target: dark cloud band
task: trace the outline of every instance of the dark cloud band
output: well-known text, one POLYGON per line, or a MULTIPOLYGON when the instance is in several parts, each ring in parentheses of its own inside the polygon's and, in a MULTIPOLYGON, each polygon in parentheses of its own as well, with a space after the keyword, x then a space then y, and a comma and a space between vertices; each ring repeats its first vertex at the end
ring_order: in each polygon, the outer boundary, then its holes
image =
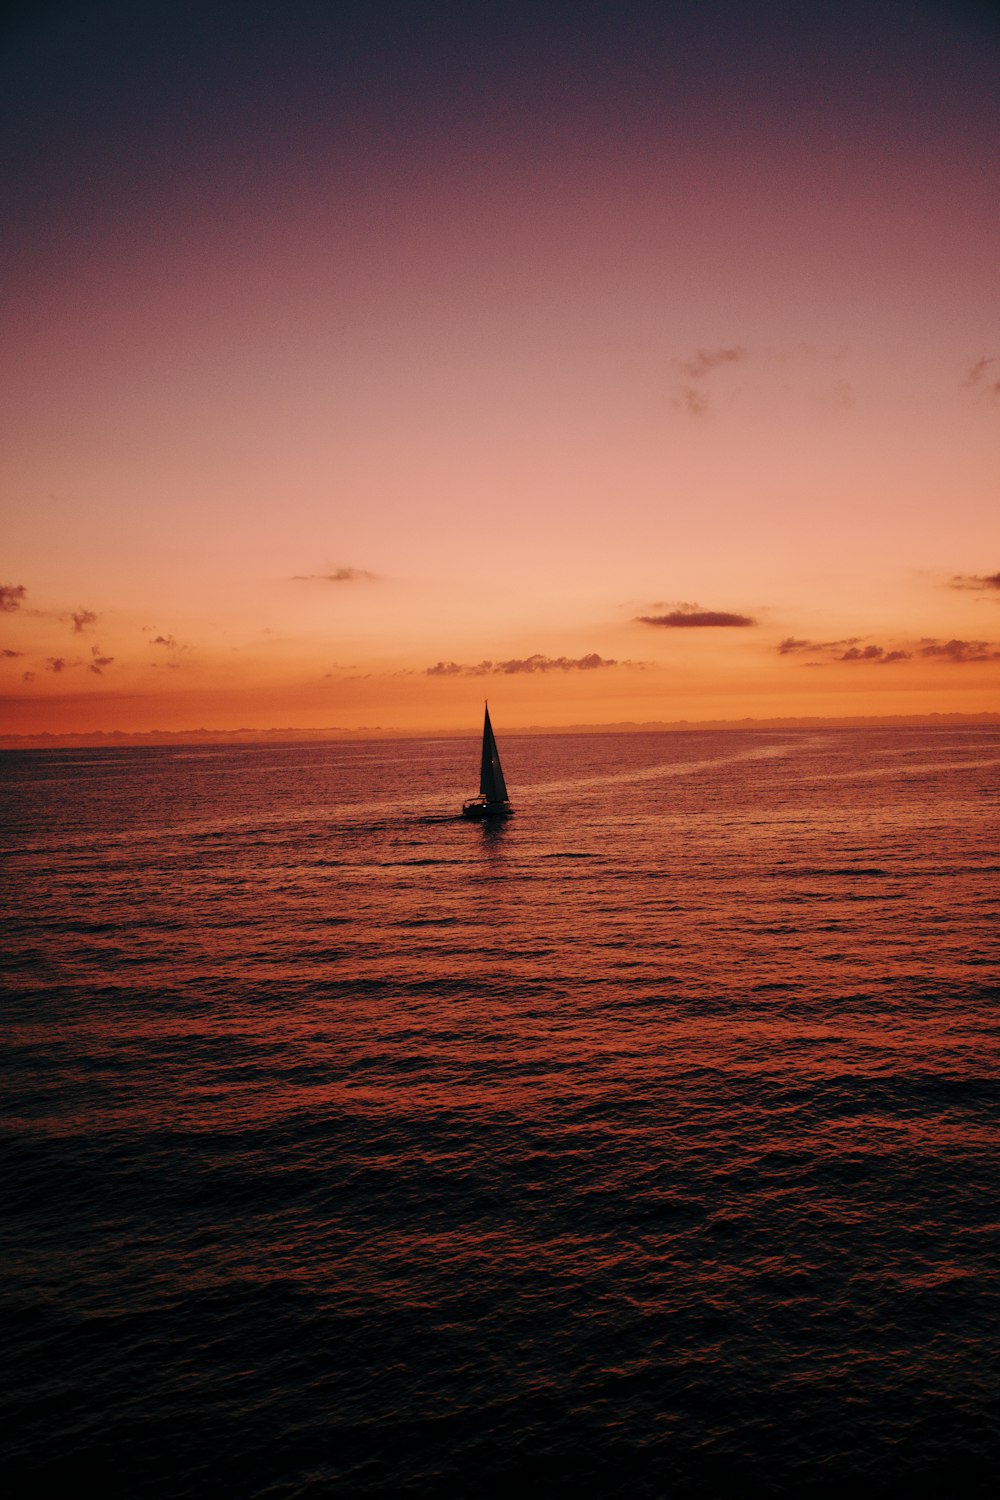
POLYGON ((723 627, 749 627, 757 624, 754 618, 733 612, 684 608, 674 610, 661 615, 645 615, 637 617, 638 622, 654 626, 670 628, 723 627))
POLYGON ((993 643, 982 641, 969 641, 958 639, 943 641, 931 638, 923 638, 919 645, 919 653, 921 657, 940 660, 957 664, 976 663, 1000 660, 1000 649, 993 643))
POLYGON ((1000 660, 1000 647, 988 641, 946 640, 923 637, 912 650, 899 646, 888 648, 875 643, 862 644, 860 637, 830 642, 814 642, 787 637, 776 647, 780 655, 807 655, 811 658, 803 665, 814 666, 837 662, 856 664, 887 665, 909 661, 915 656, 948 664, 982 663, 1000 660))
POLYGON ((603 658, 596 653, 590 653, 574 660, 566 657, 552 658, 539 654, 525 658, 494 662, 486 660, 474 665, 440 661, 424 670, 426 675, 442 677, 447 676, 477 676, 546 673, 554 671, 570 672, 574 670, 585 671, 622 666, 634 665, 630 662, 603 658))

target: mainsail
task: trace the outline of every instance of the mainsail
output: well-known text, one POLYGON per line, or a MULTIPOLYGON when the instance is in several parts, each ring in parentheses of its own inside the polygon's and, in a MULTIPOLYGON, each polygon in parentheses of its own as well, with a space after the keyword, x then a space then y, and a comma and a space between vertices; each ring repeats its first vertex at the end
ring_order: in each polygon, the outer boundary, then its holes
POLYGON ((508 795, 498 752, 491 724, 487 705, 485 711, 480 782, 480 794, 490 803, 507 802, 508 795))

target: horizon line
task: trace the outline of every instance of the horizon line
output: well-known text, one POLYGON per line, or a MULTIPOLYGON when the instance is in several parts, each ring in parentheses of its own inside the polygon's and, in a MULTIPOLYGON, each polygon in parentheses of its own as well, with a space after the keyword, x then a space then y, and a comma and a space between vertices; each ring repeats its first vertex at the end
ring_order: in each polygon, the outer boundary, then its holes
MULTIPOLYGON (((112 744, 117 746, 223 742, 264 743, 334 739, 372 741, 407 739, 478 739, 479 731, 435 728, 418 729, 376 725, 352 727, 329 726, 211 729, 203 727, 178 730, 155 729, 138 731, 102 730, 0 734, 0 750, 90 747, 112 744)), ((902 715, 785 715, 731 719, 619 721, 600 723, 576 723, 558 726, 535 724, 505 727, 503 736, 532 735, 698 732, 708 730, 885 727, 1000 726, 1000 711, 969 713, 955 711, 902 715)))

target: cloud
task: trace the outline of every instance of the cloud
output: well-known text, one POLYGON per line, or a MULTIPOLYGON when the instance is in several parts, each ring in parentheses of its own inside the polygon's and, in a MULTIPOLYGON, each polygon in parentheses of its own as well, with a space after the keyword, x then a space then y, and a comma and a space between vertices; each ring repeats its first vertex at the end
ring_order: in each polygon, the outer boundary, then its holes
POLYGON ((25 653, 9 648, 3 648, 0 652, 0 659, 13 659, 22 657, 25 653))
POLYGON ((812 659, 801 664, 810 667, 827 665, 832 661, 852 663, 885 665, 910 660, 913 652, 899 647, 886 648, 875 643, 863 644, 863 637, 853 637, 821 643, 787 636, 779 643, 777 650, 779 655, 799 655, 808 654, 812 659))
POLYGON ((692 359, 675 362, 676 366, 687 379, 676 388, 673 399, 673 406, 696 418, 704 415, 709 409, 708 397, 700 383, 722 366, 738 363, 746 358, 746 350, 738 345, 710 350, 699 349, 692 359))
MULTIPOLYGON (((751 351, 740 345, 722 346, 710 349, 699 348, 693 357, 671 361, 679 382, 672 391, 671 400, 673 407, 698 419, 711 410, 710 391, 728 386, 729 400, 737 399, 742 393, 739 386, 726 378, 725 371, 749 365, 766 377, 768 373, 780 372, 791 363, 804 365, 802 392, 810 406, 842 411, 856 407, 857 400, 853 385, 845 378, 831 378, 830 366, 840 364, 848 354, 848 348, 821 349, 806 342, 784 347, 761 347, 751 351)), ((786 379, 782 384, 785 399, 791 392, 786 379)))
POLYGON ((614 667, 622 664, 614 659, 605 659, 596 653, 590 653, 577 659, 561 657, 555 659, 536 654, 526 659, 513 659, 495 664, 494 670, 507 674, 540 672, 579 670, 589 671, 604 667, 614 667))
POLYGON ((995 378, 998 371, 990 368, 998 365, 998 360, 996 356, 984 356, 975 362, 970 368, 961 383, 962 387, 980 389, 988 394, 1000 396, 1000 378, 995 378))
POLYGON ((372 582, 377 581, 379 575, 366 569, 361 569, 350 566, 340 567, 329 573, 306 575, 294 575, 292 581, 342 583, 361 581, 372 582))
POLYGON ((95 623, 98 618, 97 614, 89 610, 82 610, 77 612, 73 612, 71 616, 73 623, 74 633, 82 633, 89 626, 95 623))
POLYGON ((22 673, 22 680, 28 683, 35 681, 35 672, 27 670, 22 673))
POLYGON ((637 617, 637 622, 655 626, 671 628, 711 627, 747 627, 755 625, 756 621, 751 617, 726 611, 704 610, 697 605, 682 605, 662 615, 644 615, 637 617))
MULTIPOLYGON (((162 650, 165 655, 165 660, 151 662, 150 664, 155 670, 163 666, 173 670, 180 670, 190 664, 193 647, 188 643, 179 640, 171 634, 159 633, 151 637, 149 644, 162 650)), ((144 627, 146 631, 153 627, 144 627)))
POLYGON ((114 657, 103 654, 100 647, 95 645, 91 647, 91 661, 79 657, 72 659, 60 656, 46 657, 45 670, 58 675, 66 671, 86 666, 88 670, 96 675, 102 675, 104 671, 114 663, 114 657))
POLYGON ((780 655, 807 653, 839 653, 862 642, 863 637, 848 637, 830 641, 820 642, 792 637, 786 637, 779 643, 777 650, 780 655))
POLYGON ((425 674, 432 676, 483 675, 492 670, 492 662, 485 661, 475 668, 452 661, 448 662, 438 661, 435 665, 425 668, 425 674))
POLYGON ((702 380, 719 366, 740 362, 746 358, 746 350, 738 345, 709 351, 699 349, 694 359, 680 363, 680 368, 691 380, 702 380))
POLYGON ((448 676, 477 676, 546 673, 554 671, 567 672, 573 670, 589 671, 604 668, 639 665, 635 662, 603 658, 595 652, 575 659, 565 657, 551 658, 538 653, 527 658, 493 662, 488 660, 472 665, 441 661, 425 669, 425 675, 441 677, 448 676))
POLYGON ((922 638, 912 650, 901 646, 885 647, 876 643, 861 644, 860 638, 820 643, 800 641, 788 636, 777 648, 779 654, 809 653, 814 659, 802 664, 807 666, 824 665, 831 661, 854 664, 887 665, 911 660, 915 656, 955 664, 990 662, 1000 660, 1000 647, 996 643, 978 640, 922 638))
POLYGON ((27 592, 25 586, 21 585, 6 584, 0 586, 0 612, 14 612, 20 608, 27 592))
POLYGON ((114 662, 114 658, 109 656, 102 655, 99 646, 93 646, 91 650, 93 661, 88 665, 88 669, 93 673, 97 675, 102 675, 103 671, 114 662))
POLYGON ((841 653, 837 660, 844 662, 856 662, 883 665, 910 659, 911 653, 898 649, 887 650, 875 643, 862 648, 853 646, 841 653))
POLYGON ((922 638, 919 644, 919 653, 922 657, 941 660, 956 664, 984 662, 1000 660, 1000 649, 993 643, 982 641, 968 641, 957 639, 943 641, 932 638, 922 638))
POLYGON ((707 412, 709 403, 706 396, 694 387, 689 385, 679 386, 675 395, 673 403, 676 408, 687 411, 691 416, 700 416, 707 412))
POLYGON ((955 575, 950 582, 950 587, 957 589, 988 593, 992 591, 1000 591, 1000 571, 991 575, 955 575))

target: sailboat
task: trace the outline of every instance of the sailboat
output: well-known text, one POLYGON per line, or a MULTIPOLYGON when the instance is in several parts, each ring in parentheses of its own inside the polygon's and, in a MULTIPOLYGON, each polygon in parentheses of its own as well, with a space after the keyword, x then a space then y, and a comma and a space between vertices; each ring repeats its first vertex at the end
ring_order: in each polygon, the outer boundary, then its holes
POLYGON ((487 702, 485 707, 479 795, 464 802, 462 812, 463 817, 477 819, 511 815, 514 810, 510 804, 497 747, 491 724, 487 702))

